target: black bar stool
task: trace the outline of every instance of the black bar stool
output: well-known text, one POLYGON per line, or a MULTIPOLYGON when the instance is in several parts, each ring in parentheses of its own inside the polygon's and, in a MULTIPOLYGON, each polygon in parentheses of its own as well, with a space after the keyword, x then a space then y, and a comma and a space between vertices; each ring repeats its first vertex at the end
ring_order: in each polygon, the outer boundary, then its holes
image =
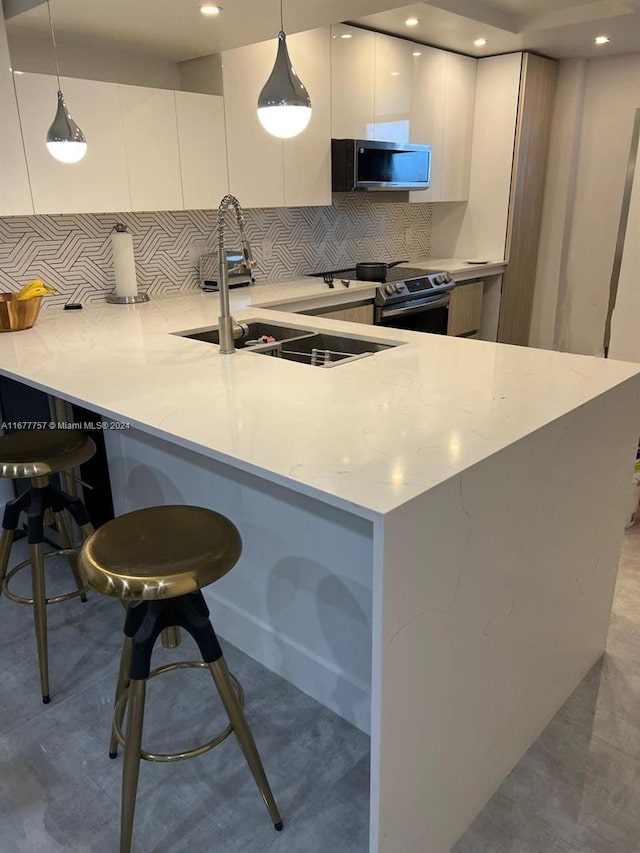
POLYGON ((65 511, 69 512, 85 536, 93 532, 89 516, 81 500, 61 490, 50 479, 51 475, 74 468, 90 459, 96 451, 95 444, 91 439, 76 431, 34 430, 0 436, 0 477, 11 479, 30 479, 30 485, 20 496, 6 504, 0 540, 0 590, 9 599, 20 604, 33 606, 42 695, 44 704, 50 703, 46 606, 80 596, 86 602, 86 589, 78 572, 77 556, 65 517, 65 511), (67 554, 77 589, 73 592, 53 598, 46 598, 44 566, 45 557, 67 554), (29 558, 7 571, 12 546, 22 513, 27 516, 29 551, 29 558), (45 519, 49 512, 53 513, 64 549, 45 553, 43 547, 45 519), (32 598, 28 599, 17 595, 10 590, 9 584, 14 575, 31 564, 32 598))
POLYGON ((242 548, 239 532, 229 519, 211 510, 188 506, 162 506, 134 511, 108 522, 86 540, 80 554, 80 570, 87 583, 100 592, 129 602, 124 627, 125 636, 116 693, 109 757, 116 758, 118 744, 124 745, 120 853, 130 853, 140 761, 172 762, 198 756, 218 745, 234 731, 276 830, 281 830, 283 825, 253 737, 243 712, 244 697, 240 684, 228 670, 201 589, 227 575, 239 558, 242 548), (207 743, 183 753, 155 754, 142 750, 142 734, 147 680, 175 668, 204 667, 209 669, 229 719, 227 728, 207 743), (198 645, 203 661, 170 664, 151 671, 151 657, 157 638, 176 628, 186 629, 198 645), (126 734, 121 732, 128 704, 126 734))

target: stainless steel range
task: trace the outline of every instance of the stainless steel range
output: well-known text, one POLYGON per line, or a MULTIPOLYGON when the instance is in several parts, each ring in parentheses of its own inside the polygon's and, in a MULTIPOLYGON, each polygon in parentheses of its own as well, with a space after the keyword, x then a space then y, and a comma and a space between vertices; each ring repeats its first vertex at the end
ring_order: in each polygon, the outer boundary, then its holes
MULTIPOLYGON (((423 270, 408 267, 390 266, 387 270, 384 282, 379 285, 375 297, 374 321, 376 325, 446 335, 448 326, 449 294, 456 284, 449 272, 427 273, 423 270)), ((356 268, 331 271, 320 275, 335 277, 344 283, 357 279, 356 268)))

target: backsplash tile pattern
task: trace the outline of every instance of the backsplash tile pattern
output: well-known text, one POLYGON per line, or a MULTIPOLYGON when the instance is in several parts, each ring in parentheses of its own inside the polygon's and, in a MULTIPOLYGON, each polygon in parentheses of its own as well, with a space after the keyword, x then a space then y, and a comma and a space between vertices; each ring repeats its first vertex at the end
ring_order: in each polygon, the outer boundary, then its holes
MULTIPOLYGON (((0 291, 16 289, 28 279, 41 278, 58 288, 59 295, 50 300, 49 305, 70 301, 94 301, 113 288, 110 232, 117 221, 124 222, 133 234, 139 286, 152 292, 168 292, 198 287, 197 264, 201 252, 215 250, 216 211, 179 211, 173 212, 69 215, 0 218, 0 291)), ((431 205, 390 202, 363 194, 335 194, 332 207, 253 209, 246 210, 247 233, 255 256, 257 279, 262 280, 307 274, 325 268, 338 268, 357 261, 407 259, 429 256, 431 247, 431 205)), ((228 246, 234 248, 235 224, 230 221, 228 246)))

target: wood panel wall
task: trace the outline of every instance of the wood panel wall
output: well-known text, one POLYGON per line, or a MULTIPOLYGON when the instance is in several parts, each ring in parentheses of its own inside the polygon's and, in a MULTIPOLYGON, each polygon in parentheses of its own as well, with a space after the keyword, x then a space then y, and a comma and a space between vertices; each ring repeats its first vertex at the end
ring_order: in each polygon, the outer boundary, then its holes
POLYGON ((523 60, 513 165, 510 204, 505 255, 509 262, 504 279, 498 333, 499 342, 528 346, 531 321, 546 172, 557 71, 556 61, 525 53, 523 60))

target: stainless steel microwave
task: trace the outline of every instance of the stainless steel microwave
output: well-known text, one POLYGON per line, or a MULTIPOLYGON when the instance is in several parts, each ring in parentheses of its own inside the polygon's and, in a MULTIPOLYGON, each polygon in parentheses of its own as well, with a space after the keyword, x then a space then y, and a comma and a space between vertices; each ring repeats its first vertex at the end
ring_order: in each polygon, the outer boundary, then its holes
POLYGON ((347 192, 355 190, 394 190, 403 189, 424 190, 429 188, 431 173, 431 146, 410 143, 402 144, 391 142, 349 139, 332 139, 332 191, 337 192, 347 192))

